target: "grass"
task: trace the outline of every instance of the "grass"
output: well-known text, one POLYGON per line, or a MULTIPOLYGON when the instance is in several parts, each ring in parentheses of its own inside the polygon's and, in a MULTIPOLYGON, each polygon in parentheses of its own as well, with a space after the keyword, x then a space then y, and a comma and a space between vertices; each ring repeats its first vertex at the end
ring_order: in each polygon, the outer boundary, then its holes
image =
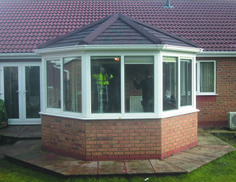
MULTIPOLYGON (((175 182, 179 181, 183 182, 187 182, 191 181, 196 182, 232 182, 236 182, 236 151, 233 151, 218 159, 206 165, 201 167, 194 171, 190 173, 177 176, 171 176, 157 177, 153 175, 151 176, 139 177, 141 176, 130 176, 126 177, 118 176, 111 176, 95 178, 96 177, 75 177, 63 178, 63 177, 50 174, 31 169, 27 167, 22 166, 9 161, 3 158, 0 158, 0 182, 94 182, 92 181, 101 182, 145 182, 145 178, 147 182, 175 182)), ((231 135, 219 135, 217 136, 236 147, 236 137, 231 135)))

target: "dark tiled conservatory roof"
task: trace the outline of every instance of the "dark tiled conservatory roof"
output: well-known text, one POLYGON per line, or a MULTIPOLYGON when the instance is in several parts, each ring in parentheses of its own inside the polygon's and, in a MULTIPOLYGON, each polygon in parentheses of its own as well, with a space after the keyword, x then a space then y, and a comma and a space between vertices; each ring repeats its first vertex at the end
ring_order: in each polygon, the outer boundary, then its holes
POLYGON ((175 35, 188 39, 198 44, 207 51, 236 51, 236 0, 172 0, 171 4, 175 7, 171 9, 162 7, 166 4, 166 0, 76 0, 13 0, 9 1, 5 0, 0 0, 0 53, 31 53, 38 45, 55 38, 66 33, 84 26, 110 15, 115 14, 123 14, 131 17, 158 28, 160 28, 175 35))
POLYGON ((181 46, 190 47, 199 47, 196 44, 187 40, 174 35, 167 32, 151 26, 143 23, 127 16, 119 14, 116 14, 109 16, 102 19, 93 23, 61 36, 57 38, 47 42, 39 46, 38 48, 51 48, 68 46, 83 45, 111 45, 136 44, 134 45, 141 44, 164 44, 181 46))

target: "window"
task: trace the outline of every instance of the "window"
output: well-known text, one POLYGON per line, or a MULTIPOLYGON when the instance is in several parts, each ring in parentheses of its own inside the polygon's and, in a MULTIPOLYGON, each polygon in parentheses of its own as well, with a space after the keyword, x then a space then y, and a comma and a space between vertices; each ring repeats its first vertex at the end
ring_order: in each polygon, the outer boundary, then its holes
POLYGON ((197 93, 200 94, 215 94, 216 92, 216 65, 215 61, 198 61, 197 64, 197 93))
POLYGON ((60 60, 50 60, 46 62, 47 78, 47 107, 50 108, 61 108, 61 79, 60 74, 61 64, 60 60))
POLYGON ((82 111, 82 106, 81 108, 82 102, 82 94, 81 83, 81 58, 79 57, 71 57, 67 58, 64 58, 63 61, 63 91, 64 105, 64 109, 65 111, 80 112, 82 111))
POLYGON ((180 84, 181 102, 180 104, 181 106, 192 105, 192 60, 185 59, 181 59, 180 62, 180 84))
POLYGON ((118 56, 108 56, 102 57, 98 56, 98 57, 93 56, 92 58, 91 56, 91 107, 92 113, 120 113, 121 111, 121 97, 120 70, 121 70, 120 61, 121 58, 118 56))
POLYGON ((176 109, 178 108, 178 59, 175 57, 163 57, 163 109, 164 111, 176 109))
MULTIPOLYGON (((169 114, 171 113, 175 114, 178 109, 181 110, 186 106, 193 106, 193 80, 195 71, 193 71, 195 65, 193 65, 194 61, 192 58, 184 58, 180 56, 163 56, 161 61, 154 65, 154 55, 123 55, 113 56, 93 56, 87 57, 90 64, 82 64, 82 57, 80 56, 63 57, 59 59, 50 59, 46 61, 46 74, 47 112, 61 112, 62 114, 83 117, 93 114, 92 117, 109 117, 113 118, 122 117, 135 117, 144 116, 152 117, 156 114, 163 113, 169 114), (82 97, 82 92, 90 94, 82 97), (85 108, 82 108, 82 99, 85 104, 85 108), (82 65, 84 66, 84 75, 82 75, 82 65), (82 80, 84 87, 82 90, 82 80), (101 115, 106 113, 107 116, 101 115), (89 65, 91 67, 85 67, 89 65), (162 70, 159 70, 160 66, 162 70)), ((211 65, 215 62, 210 62, 210 64, 199 64, 199 73, 210 72, 211 65)), ((186 109, 192 109, 189 107, 186 109)))
POLYGON ((152 56, 125 56, 125 112, 130 112, 134 113, 139 112, 154 112, 154 61, 154 57, 152 56))

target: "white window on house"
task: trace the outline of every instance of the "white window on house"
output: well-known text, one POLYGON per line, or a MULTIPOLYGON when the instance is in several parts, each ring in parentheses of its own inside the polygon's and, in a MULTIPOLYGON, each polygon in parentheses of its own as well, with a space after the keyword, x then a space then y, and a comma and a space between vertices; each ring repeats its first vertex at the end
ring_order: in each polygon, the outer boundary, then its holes
POLYGON ((82 76, 81 71, 82 71, 81 66, 81 57, 69 57, 63 59, 63 97, 64 101, 63 103, 64 105, 63 110, 65 111, 78 112, 82 112, 82 86, 81 81, 82 76))
POLYGON ((181 100, 180 105, 183 106, 192 105, 192 60, 186 59, 181 59, 180 62, 180 88, 181 100))
POLYGON ((125 112, 127 113, 154 112, 154 56, 125 56, 125 112))
POLYGON ((216 94, 216 62, 214 61, 197 61, 197 94, 200 95, 207 95, 216 94))
POLYGON ((91 59, 91 109, 92 113, 120 113, 121 111, 121 76, 120 74, 121 70, 121 65, 120 63, 121 57, 117 56, 92 56, 91 59))
MULTIPOLYGON (((47 96, 45 101, 47 104, 46 112, 60 113, 66 116, 77 117, 84 117, 84 115, 93 113, 92 117, 115 117, 119 116, 126 117, 138 117, 143 116, 152 117, 156 114, 175 114, 178 110, 191 109, 194 105, 193 79, 196 75, 193 75, 195 67, 193 58, 189 57, 173 56, 163 56, 161 62, 154 64, 154 55, 141 55, 137 56, 127 55, 121 55, 117 56, 94 56, 88 57, 90 64, 82 64, 82 57, 80 56, 63 57, 56 59, 50 59, 46 60, 46 91, 47 96), (82 65, 85 67, 84 77, 82 78, 82 65), (82 97, 82 92, 90 94, 82 97), (84 89, 82 87, 82 80, 83 82, 84 89), (83 108, 82 103, 85 103, 83 108), (101 114, 108 114, 106 116, 101 114)), ((199 64, 198 72, 200 73, 200 67, 202 72, 209 72, 212 63, 214 67, 214 62, 208 62, 211 64, 199 64)))
POLYGON ((178 108, 178 58, 176 57, 163 57, 163 109, 164 111, 176 109, 178 108))
POLYGON ((61 72, 61 62, 58 58, 58 60, 49 60, 46 62, 47 86, 47 107, 50 108, 61 108, 61 72))

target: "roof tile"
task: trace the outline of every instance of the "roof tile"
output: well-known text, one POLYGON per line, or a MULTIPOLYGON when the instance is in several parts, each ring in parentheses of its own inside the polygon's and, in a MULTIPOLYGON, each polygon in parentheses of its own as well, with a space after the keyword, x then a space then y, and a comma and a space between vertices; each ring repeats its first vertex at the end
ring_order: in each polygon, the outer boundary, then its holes
POLYGON ((162 8, 166 1, 148 0, 96 0, 98 1, 90 0, 62 0, 58 1, 50 0, 46 1, 42 0, 33 1, 21 0, 14 0, 8 1, 4 0, 0 2, 0 53, 32 52, 39 44, 98 20, 109 15, 118 13, 127 15, 156 27, 158 27, 174 34, 191 40, 199 44, 203 48, 208 51, 236 51, 236 0, 176 0, 172 2, 174 9, 162 8))

